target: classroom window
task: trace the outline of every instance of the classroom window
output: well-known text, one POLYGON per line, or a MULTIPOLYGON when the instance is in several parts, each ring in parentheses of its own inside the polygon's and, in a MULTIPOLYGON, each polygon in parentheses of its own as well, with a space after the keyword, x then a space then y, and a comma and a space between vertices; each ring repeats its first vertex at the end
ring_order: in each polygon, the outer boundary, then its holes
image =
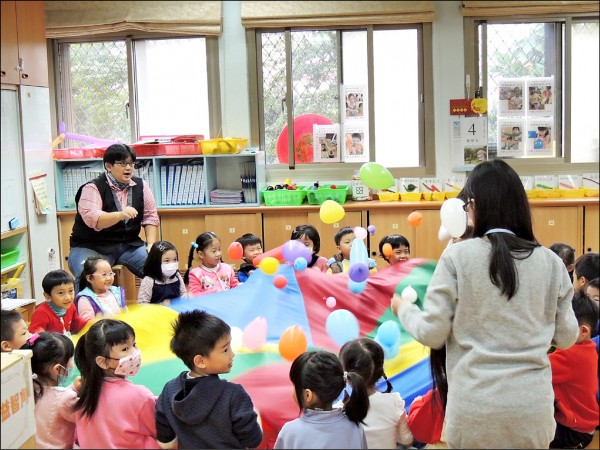
POLYGON ((260 112, 260 144, 266 151, 268 164, 288 164, 287 141, 281 138, 284 127, 294 128, 294 135, 300 134, 299 144, 295 146, 296 164, 316 162, 312 138, 312 124, 339 124, 339 136, 335 136, 341 157, 333 162, 363 162, 371 160, 387 167, 422 167, 426 165, 425 141, 423 135, 426 103, 422 102, 424 87, 423 27, 415 25, 400 27, 375 27, 360 29, 332 29, 275 31, 265 30, 257 32, 259 81, 261 87, 258 100, 260 112), (361 135, 357 153, 350 156, 352 137, 357 133, 361 135), (309 114, 321 116, 317 123, 311 118, 305 123, 298 119, 309 114), (347 103, 348 94, 355 94, 350 107, 347 103), (291 117, 288 113, 289 106, 292 112, 291 117))
POLYGON ((589 98, 598 98, 598 43, 599 39, 597 19, 588 20, 584 19, 554 18, 552 20, 522 23, 506 21, 500 23, 476 22, 479 45, 479 78, 483 81, 484 95, 488 100, 488 141, 489 157, 524 158, 562 158, 565 162, 598 163, 599 110, 597 101, 590 104, 589 98), (515 143, 514 135, 518 135, 521 143, 515 143))
MULTIPOLYGON (((200 134, 210 137, 210 123, 207 66, 206 38, 201 37, 188 38, 158 39, 128 39, 108 41, 80 42, 58 42, 60 96, 59 117, 68 132, 95 138, 117 140, 128 143, 137 141, 140 136, 200 134)), ((69 141, 66 146, 82 146, 81 142, 69 141)))

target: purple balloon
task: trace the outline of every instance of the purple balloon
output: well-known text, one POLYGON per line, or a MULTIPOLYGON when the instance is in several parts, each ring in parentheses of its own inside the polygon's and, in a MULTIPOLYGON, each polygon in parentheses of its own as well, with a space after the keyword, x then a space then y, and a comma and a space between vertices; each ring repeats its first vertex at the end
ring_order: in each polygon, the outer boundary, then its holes
POLYGON ((282 255, 285 261, 293 265, 297 258, 302 257, 307 261, 307 265, 311 261, 312 257, 309 249, 301 242, 297 240, 288 240, 283 246, 282 251, 282 255))
POLYGON ((367 227, 367 231, 372 234, 375 234, 376 229, 374 225, 370 225, 367 227))
POLYGON ((358 262, 351 264, 348 271, 348 275, 351 280, 359 283, 364 281, 368 278, 369 274, 369 270, 368 265, 362 262, 358 262))

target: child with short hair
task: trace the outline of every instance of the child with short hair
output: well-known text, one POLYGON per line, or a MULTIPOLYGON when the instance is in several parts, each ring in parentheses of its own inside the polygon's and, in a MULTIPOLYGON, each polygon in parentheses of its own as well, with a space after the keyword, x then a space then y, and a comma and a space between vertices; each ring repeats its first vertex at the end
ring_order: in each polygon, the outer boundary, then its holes
POLYGON ((179 271, 179 262, 177 249, 173 244, 167 241, 157 241, 152 246, 148 254, 144 267, 144 277, 141 282, 138 294, 137 304, 163 304, 168 305, 172 299, 183 297, 187 295, 187 291, 182 277, 179 271))
POLYGON ((156 415, 157 439, 161 448, 236 448, 255 448, 262 442, 262 432, 250 397, 242 386, 219 378, 219 374, 230 373, 235 355, 231 347, 231 330, 228 324, 219 318, 204 311, 194 310, 180 313, 173 326, 174 333, 170 343, 170 348, 184 363, 189 369, 167 383, 158 398, 156 406, 156 415))
POLYGON ((113 285, 115 275, 109 262, 105 259, 99 256, 93 256, 86 259, 83 266, 83 270, 80 277, 79 284, 81 291, 75 296, 75 302, 79 314, 82 319, 88 321, 93 319, 98 315, 108 317, 113 316, 127 309, 124 288, 113 285))
POLYGON ((410 256, 410 244, 407 238, 399 234, 386 235, 380 240, 379 247, 380 256, 391 265, 395 264, 402 261, 408 260, 410 256), (384 246, 389 243, 391 247, 391 253, 387 256, 384 251, 384 246))
POLYGON ((147 387, 133 383, 125 377, 136 375, 141 365, 141 353, 136 344, 134 329, 124 321, 112 319, 100 319, 78 340, 75 350, 75 362, 82 376, 82 384, 79 391, 80 396, 76 404, 76 431, 80 448, 160 448, 156 442, 155 409, 156 397, 147 387))
MULTIPOLYGON (((334 241, 338 250, 338 253, 328 260, 328 264, 329 268, 327 273, 337 274, 338 273, 347 273, 350 266, 350 254, 353 242, 355 238, 354 229, 351 227, 347 226, 341 228, 334 236, 334 241)), ((370 274, 376 272, 376 262, 372 259, 368 257, 368 266, 370 270, 370 274)))
POLYGON ((0 313, 0 329, 1 337, 0 348, 2 352, 9 352, 20 349, 25 345, 32 336, 28 329, 27 325, 20 313, 15 310, 10 310, 2 309, 0 313))
POLYGON ((365 381, 369 398, 369 409, 364 421, 364 427, 368 448, 376 449, 396 449, 398 445, 409 446, 413 443, 413 436, 408 426, 407 414, 404 401, 399 392, 392 392, 392 386, 384 372, 384 350, 375 340, 367 338, 359 338, 347 342, 340 348, 339 357, 343 367, 347 373, 357 372, 365 381), (382 378, 386 380, 386 389, 383 393, 377 389, 376 384, 382 378))
POLYGON ((237 273, 237 276, 240 283, 246 282, 250 275, 256 268, 253 263, 254 258, 255 258, 263 253, 262 242, 261 238, 251 233, 247 233, 235 240, 242 245, 243 253, 242 259, 243 261, 237 273))
POLYGON ((73 383, 65 387, 71 376, 73 369, 74 344, 70 338, 62 333, 52 332, 41 332, 35 339, 31 339, 28 347, 33 353, 31 360, 32 373, 34 374, 33 384, 35 407, 34 411, 36 423, 36 448, 56 449, 61 448, 72 448, 75 441, 75 424, 76 416, 74 408, 78 398, 78 394, 73 383))
POLYGON ((296 226, 292 231, 290 239, 293 240, 298 240, 311 250, 312 258, 307 267, 316 269, 322 272, 327 272, 328 268, 327 264, 328 260, 324 257, 318 255, 320 248, 320 237, 317 230, 314 226, 307 224, 296 226))
POLYGON ((595 344, 591 339, 598 317, 598 309, 594 302, 585 296, 575 296, 572 302, 573 309, 579 325, 579 333, 576 344, 565 350, 558 349, 548 355, 552 371, 552 383, 555 395, 555 410, 556 430, 554 439, 550 444, 550 448, 585 448, 592 440, 595 429, 598 425, 599 407, 597 400, 598 384, 597 372, 598 368, 598 355, 595 344))
POLYGON ((562 260, 569 274, 571 281, 573 281, 573 272, 575 265, 575 249, 568 244, 560 242, 556 242, 548 248, 558 255, 562 260))
POLYGON ((188 288, 190 296, 202 295, 212 293, 228 290, 240 285, 232 266, 222 261, 221 241, 214 232, 204 232, 197 237, 190 249, 188 261, 188 268, 184 276, 184 283, 189 284, 188 288), (201 263, 199 267, 191 269, 193 261, 194 251, 196 251, 201 263))
POLYGON ((39 332, 43 331, 54 332, 65 334, 76 334, 86 325, 87 321, 79 316, 74 300, 75 296, 74 279, 68 272, 60 269, 48 272, 44 277, 42 281, 42 285, 46 301, 38 306, 32 315, 31 322, 29 328, 30 332, 39 332))
POLYGON ((294 398, 298 404, 301 413, 300 417, 284 424, 278 435, 274 448, 281 449, 319 448, 324 449, 344 448, 349 449, 367 449, 367 442, 362 424, 369 410, 369 398, 363 378, 356 372, 345 373, 341 363, 336 355, 328 351, 307 351, 299 356, 292 363, 289 375, 294 387, 294 398), (351 394, 344 399, 343 408, 334 408, 333 403, 346 387, 346 382, 352 386, 351 394))
POLYGON ((596 252, 588 252, 590 253, 585 253, 577 258, 573 272, 573 285, 575 292, 580 295, 584 295, 589 282, 595 278, 597 278, 600 272, 600 253, 596 252))

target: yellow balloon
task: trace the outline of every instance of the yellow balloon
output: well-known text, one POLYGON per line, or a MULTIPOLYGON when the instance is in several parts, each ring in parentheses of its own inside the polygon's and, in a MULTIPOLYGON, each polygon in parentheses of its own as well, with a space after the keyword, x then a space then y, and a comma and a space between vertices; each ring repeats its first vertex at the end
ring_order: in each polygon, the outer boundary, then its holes
POLYGON ((338 203, 333 200, 326 200, 321 206, 319 215, 322 222, 328 224, 332 224, 340 221, 345 215, 345 211, 343 207, 338 203))
POLYGON ((266 257, 261 260, 259 266, 263 271, 265 274, 269 275, 273 275, 277 270, 279 266, 279 262, 276 258, 272 257, 266 257))

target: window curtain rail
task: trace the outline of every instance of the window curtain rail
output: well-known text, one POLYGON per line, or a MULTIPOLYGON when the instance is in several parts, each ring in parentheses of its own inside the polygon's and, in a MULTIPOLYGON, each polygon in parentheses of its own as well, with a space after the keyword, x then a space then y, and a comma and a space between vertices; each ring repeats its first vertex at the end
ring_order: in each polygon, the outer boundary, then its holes
POLYGON ((556 14, 579 14, 594 13, 598 14, 600 11, 600 4, 597 0, 585 1, 587 0, 565 1, 463 1, 463 16, 468 17, 488 17, 511 16, 533 15, 556 14))
POLYGON ((268 2, 264 1, 241 1, 241 8, 242 25, 246 28, 272 28, 314 26, 318 27, 333 26, 345 26, 431 22, 434 18, 434 1, 315 1, 309 2, 287 1, 268 2))
POLYGON ((62 38, 99 35, 109 33, 137 31, 175 35, 200 35, 217 36, 222 33, 222 20, 221 1, 195 1, 191 2, 147 1, 88 1, 84 2, 64 1, 45 1, 46 17, 46 38, 62 38))

